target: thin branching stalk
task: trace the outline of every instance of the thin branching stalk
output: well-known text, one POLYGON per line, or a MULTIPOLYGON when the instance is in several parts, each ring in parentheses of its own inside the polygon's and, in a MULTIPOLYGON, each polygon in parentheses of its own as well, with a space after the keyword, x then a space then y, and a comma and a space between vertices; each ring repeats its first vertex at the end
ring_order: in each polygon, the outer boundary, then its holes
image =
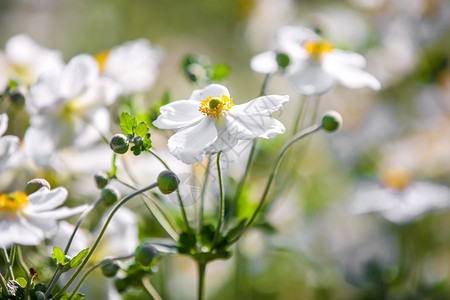
POLYGON ((25 275, 27 279, 27 284, 25 292, 25 299, 27 300, 31 297, 28 296, 30 295, 31 279, 32 279, 30 274, 29 269, 25 262, 23 258, 21 246, 17 246, 17 259, 20 266, 25 273, 25 275))
POLYGON ((151 283, 147 277, 143 277, 141 281, 143 287, 145 292, 155 300, 162 300, 162 298, 158 293, 151 283))
POLYGON ((210 166, 211 156, 208 156, 207 161, 203 184, 201 194, 199 207, 198 222, 198 232, 200 232, 203 225, 204 206, 204 202, 206 193, 207 185, 209 177, 210 171, 210 166))
POLYGON ((205 298, 205 280, 206 268, 207 264, 203 262, 197 262, 198 266, 198 300, 204 300, 205 298))
POLYGON ((148 190, 153 189, 159 185, 156 183, 153 184, 138 190, 130 194, 125 197, 118 203, 114 206, 109 215, 98 236, 93 245, 90 249, 88 253, 83 261, 75 272, 63 288, 58 293, 55 297, 60 297, 64 292, 72 283, 80 273, 83 269, 96 249, 108 226, 111 220, 114 215, 118 210, 120 208, 127 202, 131 199, 138 195, 143 193, 148 190))
POLYGON ((8 280, 9 276, 12 280, 16 279, 14 277, 13 269, 12 268, 12 264, 7 252, 5 248, 1 248, 2 255, 7 265, 8 270, 8 274, 6 276, 6 280, 8 280))
POLYGON ((7 297, 9 295, 9 291, 8 291, 5 279, 1 273, 0 274, 0 284, 2 288, 2 293, 4 297, 7 297))
POLYGON ((272 183, 281 160, 286 152, 290 147, 293 144, 297 141, 321 129, 322 125, 317 124, 313 126, 302 131, 295 136, 284 146, 282 150, 277 157, 272 168, 269 178, 267 182, 262 196, 251 218, 239 233, 236 237, 229 242, 228 246, 230 246, 238 240, 242 235, 253 223, 264 204, 272 183))
POLYGON ((223 186, 223 182, 220 165, 220 160, 221 152, 220 152, 218 153, 217 154, 217 168, 219 187, 219 194, 220 199, 219 206, 219 216, 216 231, 214 236, 212 245, 211 249, 211 253, 213 251, 220 233, 223 221, 225 214, 225 200, 223 186))
POLYGON ((300 96, 299 103, 300 101, 297 113, 295 119, 294 124, 292 128, 292 133, 291 131, 292 136, 296 134, 301 120, 304 115, 305 104, 307 100, 306 97, 302 96, 300 96))

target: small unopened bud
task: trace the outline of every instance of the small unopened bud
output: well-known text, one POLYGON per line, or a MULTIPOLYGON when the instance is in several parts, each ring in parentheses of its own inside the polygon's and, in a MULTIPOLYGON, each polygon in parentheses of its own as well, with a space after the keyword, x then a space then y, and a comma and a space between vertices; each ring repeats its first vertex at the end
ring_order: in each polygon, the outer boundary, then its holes
POLYGON ((149 266, 154 259, 158 256, 158 252, 156 248, 154 246, 150 245, 144 245, 140 247, 139 247, 136 253, 135 260, 141 264, 145 266, 149 266))
POLYGON ((118 134, 114 135, 110 142, 110 146, 112 150, 116 153, 121 154, 123 154, 127 152, 129 147, 129 143, 128 139, 125 135, 121 134, 118 134))
POLYGON ((107 172, 103 171, 99 171, 94 175, 94 179, 98 188, 100 189, 104 187, 108 184, 109 180, 109 176, 107 172))
POLYGON ((34 291, 35 299, 40 300, 44 300, 48 299, 46 298, 44 293, 40 291, 36 291, 35 293, 34 291))
POLYGON ((338 130, 341 128, 343 121, 342 117, 338 112, 334 111, 326 111, 322 118, 322 127, 325 131, 329 132, 333 132, 338 130))
POLYGON ((50 184, 44 179, 39 178, 35 178, 35 179, 30 180, 26 185, 24 190, 27 195, 29 195, 37 191, 43 187, 44 187, 50 190, 50 184))
POLYGON ((139 136, 135 136, 137 137, 133 138, 133 143, 137 146, 139 147, 143 145, 143 138, 139 136))
POLYGON ((163 194, 169 194, 177 190, 180 181, 178 177, 174 172, 167 170, 165 170, 160 173, 157 180, 159 189, 163 194))
POLYGON ((114 284, 118 292, 121 293, 125 292, 125 291, 128 287, 128 283, 126 279, 127 278, 115 278, 114 280, 114 284))
POLYGON ((285 69, 290 63, 290 58, 287 54, 283 53, 277 53, 276 57, 276 61, 279 67, 283 69, 285 69))
POLYGON ((116 262, 108 262, 110 263, 104 264, 101 268, 102 274, 106 277, 111 278, 115 276, 120 268, 119 264, 116 262))
POLYGON ((120 198, 120 194, 118 190, 115 187, 111 186, 106 186, 108 187, 104 187, 101 192, 101 196, 104 204, 108 206, 113 204, 120 198))
POLYGON ((12 92, 10 92, 9 96, 12 103, 18 107, 20 108, 24 106, 25 104, 25 95, 20 91, 16 90, 12 92))

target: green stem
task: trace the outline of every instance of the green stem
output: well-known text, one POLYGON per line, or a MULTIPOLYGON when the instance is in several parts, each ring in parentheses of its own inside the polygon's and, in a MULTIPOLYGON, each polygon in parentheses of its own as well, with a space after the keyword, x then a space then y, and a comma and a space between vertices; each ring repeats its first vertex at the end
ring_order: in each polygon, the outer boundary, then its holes
POLYGON ((236 242, 242 235, 252 224, 255 220, 259 212, 264 204, 272 183, 279 165, 284 155, 291 145, 302 138, 307 136, 321 129, 322 125, 317 124, 304 130, 299 133, 290 140, 284 147, 277 157, 275 161, 269 178, 267 182, 262 196, 255 211, 250 219, 240 232, 235 238, 230 241, 228 245, 230 246, 236 242))
POLYGON ((154 287, 152 285, 148 278, 144 277, 143 277, 141 281, 145 292, 151 297, 155 300, 162 300, 162 298, 158 293, 154 287))
POLYGON ((306 98, 301 96, 299 100, 300 102, 298 109, 295 119, 294 124, 292 130, 292 135, 296 135, 294 134, 297 133, 298 128, 303 115, 304 115, 304 109, 306 101, 306 98))
POLYGON ((79 282, 70 296, 68 300, 72 299, 72 298, 76 293, 85 279, 86 279, 89 274, 97 268, 109 262, 121 260, 125 260, 131 258, 135 256, 134 252, 133 254, 124 256, 120 256, 111 258, 107 258, 102 260, 99 262, 98 262, 89 268, 80 280, 79 282))
POLYGON ((272 76, 272 74, 270 73, 268 74, 267 74, 264 80, 259 96, 264 96, 269 82, 272 76))
MULTIPOLYGON (((1 251, 4 259, 7 265, 8 270, 10 278, 13 280, 15 279, 12 267, 11 261, 5 248, 1 248, 1 251)), ((8 275, 7 273, 6 280, 8 280, 8 275)))
POLYGON ((25 299, 27 300, 29 299, 30 289, 31 276, 29 272, 29 269, 25 262, 23 258, 21 246, 17 246, 17 259, 20 266, 25 273, 27 280, 27 284, 25 292, 25 299))
POLYGON ((1 273, 0 274, 0 284, 2 288, 2 293, 5 298, 9 295, 9 291, 8 291, 5 279, 1 273))
POLYGON ((219 216, 216 230, 213 241, 212 246, 210 251, 212 252, 214 249, 216 245, 221 229, 223 221, 225 214, 225 200, 223 188, 223 181, 221 173, 220 164, 220 160, 221 152, 220 152, 218 153, 217 154, 217 161, 216 159, 218 177, 220 198, 219 207, 219 216))
POLYGON ((146 191, 154 188, 158 186, 158 182, 138 190, 130 194, 125 197, 118 203, 114 207, 111 211, 97 238, 89 251, 87 255, 76 271, 69 280, 63 288, 58 293, 55 297, 61 296, 64 291, 68 288, 83 269, 96 249, 98 245, 106 230, 106 229, 115 213, 119 210, 118 209, 131 199, 140 194, 146 191))
POLYGON ((208 264, 201 262, 197 262, 198 266, 198 300, 202 300, 205 299, 205 283, 206 265, 208 264))
POLYGON ((204 180, 201 193, 200 202, 198 221, 198 230, 199 234, 203 225, 204 205, 204 203, 206 192, 207 183, 209 178, 210 170, 210 164, 211 158, 212 157, 208 156, 204 180))
POLYGON ((64 273, 62 270, 62 266, 58 264, 58 266, 53 276, 47 286, 47 290, 45 294, 46 297, 50 296, 50 295, 54 288, 57 283, 57 281, 62 274, 64 273))

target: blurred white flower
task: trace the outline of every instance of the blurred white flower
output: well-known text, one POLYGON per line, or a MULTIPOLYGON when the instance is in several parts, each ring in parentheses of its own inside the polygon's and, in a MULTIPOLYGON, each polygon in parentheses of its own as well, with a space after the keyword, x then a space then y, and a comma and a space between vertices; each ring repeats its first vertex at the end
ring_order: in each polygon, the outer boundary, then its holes
POLYGON ((59 51, 48 49, 38 44, 26 34, 20 34, 12 37, 5 43, 5 57, 8 64, 8 69, 9 77, 17 81, 22 84, 29 85, 35 84, 39 76, 47 72, 61 71, 64 66, 63 56, 59 51))
POLYGON ((114 79, 120 86, 122 96, 138 92, 144 92, 150 89, 156 80, 159 70, 159 64, 162 58, 162 52, 159 48, 153 47, 147 39, 139 39, 138 40, 130 41, 115 47, 110 50, 104 51, 95 56, 99 65, 101 75, 114 79))
POLYGON ((362 186, 356 191, 353 201, 350 206, 350 211, 355 214, 378 212, 382 217, 391 222, 398 224, 403 224, 411 222, 417 219, 428 212, 450 208, 450 188, 444 185, 423 181, 412 181, 408 174, 403 171, 395 170, 389 170, 383 176, 382 181, 385 187, 367 186, 362 186))
POLYGON ((64 187, 59 187, 52 190, 46 188, 42 188, 38 191, 27 196, 24 192, 19 192, 0 195, 0 247, 9 247, 14 244, 29 245, 37 245, 43 240, 52 236, 57 230, 57 220, 62 219, 80 213, 86 209, 86 205, 79 206, 74 208, 62 207, 56 208, 66 200, 68 192, 64 187))
POLYGON ((4 94, 3 93, 6 89, 8 82, 7 63, 6 59, 3 53, 0 50, 0 94, 4 94))
POLYGON ((332 88, 337 82, 350 88, 356 88, 369 87, 376 90, 380 89, 380 84, 377 79, 368 73, 362 70, 366 64, 365 58, 361 55, 353 52, 340 50, 321 38, 310 29, 293 26, 284 26, 277 32, 275 44, 275 50, 264 52, 253 57, 250 63, 251 68, 256 72, 265 74, 274 73, 279 69, 279 63, 280 59, 287 60, 281 56, 285 55, 290 59, 284 74, 297 93, 308 96, 323 94, 332 88))
POLYGON ((31 115, 29 127, 24 138, 24 151, 40 165, 49 165, 55 150, 69 146, 81 148, 89 146, 100 139, 100 133, 109 130, 109 113, 104 106, 112 103, 117 98, 117 90, 114 83, 109 79, 99 77, 98 65, 94 58, 86 54, 82 54, 73 58, 61 73, 53 73, 42 76, 37 84, 32 86, 30 90, 30 98, 27 102, 27 108, 31 115))
POLYGON ((285 131, 283 124, 277 120, 270 117, 270 114, 280 109, 282 105, 288 101, 288 96, 273 95, 260 97, 241 105, 234 105, 227 88, 217 84, 211 84, 203 89, 194 91, 188 100, 180 100, 166 105, 160 108, 161 115, 152 124, 161 129, 174 129, 178 131, 169 139, 168 144, 169 151, 177 158, 185 163, 190 164, 200 161, 206 154, 229 151, 241 140, 250 140, 258 138, 272 139, 285 131))
POLYGON ((19 143, 20 141, 18 137, 10 135, 4 136, 2 135, 6 132, 8 125, 8 117, 6 113, 0 114, 0 173, 7 169, 9 165, 11 158, 18 153, 19 147, 19 143))

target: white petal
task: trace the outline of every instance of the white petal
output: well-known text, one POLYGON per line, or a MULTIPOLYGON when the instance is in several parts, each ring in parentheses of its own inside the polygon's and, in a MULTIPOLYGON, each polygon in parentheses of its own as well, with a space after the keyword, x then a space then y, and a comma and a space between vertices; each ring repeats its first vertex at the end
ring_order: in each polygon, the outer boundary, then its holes
POLYGON ((235 135, 233 135, 228 131, 226 127, 219 129, 217 140, 205 150, 207 154, 212 154, 220 152, 226 152, 230 150, 235 147, 239 140, 238 139, 235 135))
POLYGON ((326 55, 326 59, 336 61, 334 62, 339 63, 360 68, 364 68, 366 65, 366 59, 361 54, 353 52, 340 50, 341 49, 335 49, 330 53, 326 55))
POLYGON ((236 105, 231 108, 230 112, 235 112, 248 114, 252 114, 265 115, 267 116, 274 112, 279 110, 285 103, 289 101, 289 96, 285 95, 284 96, 276 95, 271 95, 267 96, 264 96, 256 98, 244 104, 236 105))
POLYGON ((8 115, 6 113, 2 113, 0 116, 0 136, 1 136, 6 132, 8 125, 8 115))
POLYGON ((0 137, 0 170, 5 167, 9 159, 17 153, 18 153, 20 141, 18 137, 14 136, 8 136, 10 135, 6 136, 0 137))
POLYGON ((60 80, 59 95, 63 97, 68 99, 73 98, 77 96, 86 90, 91 84, 97 80, 99 73, 98 64, 92 56, 85 54, 81 54, 71 59, 67 66, 65 68, 62 75, 60 80))
POLYGON ((215 119, 208 117, 204 117, 201 121, 194 125, 180 130, 169 139, 168 144, 169 151, 178 159, 187 164, 192 164, 201 160, 205 153, 206 148, 216 141, 217 137, 217 130, 215 126, 215 119))
POLYGON ((153 125, 161 129, 173 129, 180 128, 199 121, 203 116, 199 109, 199 104, 197 101, 187 100, 180 100, 168 104, 160 108, 161 115, 153 122, 153 125))
POLYGON ((89 206, 90 205, 82 205, 80 206, 71 208, 67 207, 61 207, 53 210, 43 211, 36 212, 26 211, 26 215, 31 218, 35 218, 46 219, 50 220, 51 219, 56 220, 65 218, 81 213, 86 210, 89 206))
POLYGON ((16 216, 18 217, 14 219, 4 218, 0 219, 0 246, 7 248, 13 244, 28 245, 36 245, 40 243, 45 237, 44 232, 38 227, 36 227, 27 222, 27 220, 21 216, 16 216))
POLYGON ((254 71, 258 73, 267 74, 276 72, 278 69, 278 64, 276 60, 276 53, 273 51, 268 51, 259 54, 253 57, 250 61, 250 68, 254 71))
POLYGON ((217 84, 211 84, 200 90, 194 90, 189 98, 189 100, 193 100, 202 101, 211 96, 212 97, 220 97, 223 95, 228 96, 226 97, 230 98, 230 94, 228 90, 225 86, 217 84))
POLYGON ((375 90, 379 90, 381 87, 380 83, 375 77, 368 73, 362 70, 351 65, 347 65, 337 60, 333 59, 333 56, 330 54, 325 57, 323 63, 323 67, 326 72, 338 80, 342 84, 350 88, 356 88, 369 87, 375 90))
POLYGON ((40 112, 47 107, 51 107, 57 103, 60 99, 58 95, 58 83, 60 78, 60 74, 54 73, 49 73, 40 77, 37 83, 30 88, 29 96, 26 102, 26 108, 30 114, 36 114, 40 112))
POLYGON ((288 25, 289 26, 284 26, 280 28, 277 32, 276 36, 276 40, 277 44, 289 43, 293 42, 300 45, 304 43, 307 39, 314 39, 318 38, 317 34, 312 30, 308 28, 288 25))
POLYGON ((297 93, 307 96, 320 95, 327 92, 333 87, 335 83, 335 79, 323 70, 320 65, 310 61, 302 61, 297 64, 291 68, 292 71, 287 75, 289 81, 291 85, 297 93))
POLYGON ((264 115, 249 115, 241 113, 235 113, 227 115, 226 122, 227 129, 231 135, 238 139, 253 139, 260 138, 271 139, 275 137, 279 134, 284 133, 285 129, 282 123, 275 119, 264 115))
POLYGON ((31 126, 26 130, 23 141, 23 149, 26 156, 33 158, 35 162, 39 165, 44 166, 48 165, 56 149, 56 142, 54 138, 54 132, 57 128, 52 127, 53 122, 49 122, 43 117, 37 116, 30 119, 31 126))
POLYGON ((33 212, 38 212, 47 210, 52 209, 61 205, 66 201, 68 195, 68 191, 63 187, 57 187, 57 188, 50 190, 43 188, 29 195, 28 198, 30 202, 26 210, 30 209, 29 210, 33 212))

